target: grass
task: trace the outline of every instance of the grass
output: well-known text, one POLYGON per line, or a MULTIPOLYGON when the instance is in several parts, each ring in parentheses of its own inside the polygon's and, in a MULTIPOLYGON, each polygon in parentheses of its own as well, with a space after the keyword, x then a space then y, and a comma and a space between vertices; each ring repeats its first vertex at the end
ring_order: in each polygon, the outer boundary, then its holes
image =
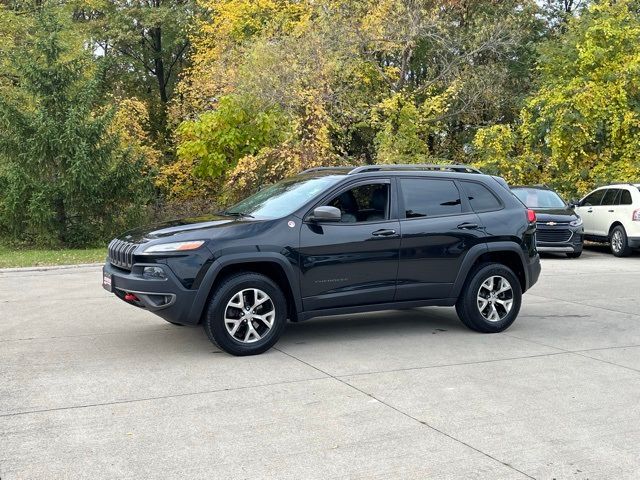
POLYGON ((15 247, 0 243, 0 268, 19 267, 49 266, 58 265, 68 265, 103 262, 106 256, 106 248, 68 249, 43 249, 15 247))

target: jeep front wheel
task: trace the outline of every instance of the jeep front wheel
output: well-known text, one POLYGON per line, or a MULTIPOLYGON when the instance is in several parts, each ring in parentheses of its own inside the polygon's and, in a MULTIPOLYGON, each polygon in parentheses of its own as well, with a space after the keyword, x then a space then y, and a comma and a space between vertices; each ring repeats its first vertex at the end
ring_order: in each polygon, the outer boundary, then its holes
POLYGON ((287 307, 286 298, 276 283, 266 276, 255 273, 240 273, 225 279, 217 288, 210 302, 203 322, 208 338, 215 344, 230 354, 241 356, 259 354, 271 348, 277 341, 281 335, 285 326, 287 317, 287 307))
POLYGON ((471 273, 456 304, 456 310, 462 322, 471 329, 483 333, 497 333, 505 330, 514 322, 519 312, 521 305, 522 294, 520 282, 511 269, 501 264, 479 264, 471 273))

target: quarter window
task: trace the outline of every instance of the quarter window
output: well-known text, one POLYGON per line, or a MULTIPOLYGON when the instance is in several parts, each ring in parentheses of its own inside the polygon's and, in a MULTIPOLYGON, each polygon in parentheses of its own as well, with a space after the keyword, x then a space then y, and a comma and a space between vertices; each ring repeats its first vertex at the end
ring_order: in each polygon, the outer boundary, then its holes
POLYGON ((462 181, 463 188, 473 210, 477 212, 484 212, 494 210, 499 210, 502 206, 501 204, 491 191, 483 185, 475 182, 462 181))
POLYGON ((631 193, 627 190, 622 190, 621 195, 622 196, 618 197, 619 203, 621 205, 630 205, 632 204, 632 200, 631 193))
POLYGON ((400 180, 402 192, 405 215, 406 218, 428 217, 444 215, 454 215, 462 212, 461 201, 460 194, 454 182, 449 180, 438 180, 406 178, 400 180))

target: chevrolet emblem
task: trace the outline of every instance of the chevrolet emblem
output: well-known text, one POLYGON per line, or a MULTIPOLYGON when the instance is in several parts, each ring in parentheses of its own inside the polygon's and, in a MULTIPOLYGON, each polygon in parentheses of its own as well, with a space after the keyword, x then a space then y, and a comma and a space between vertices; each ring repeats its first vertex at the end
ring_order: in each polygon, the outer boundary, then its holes
POLYGON ((546 225, 549 226, 553 226, 557 225, 557 222, 551 221, 552 222, 547 222, 546 225))

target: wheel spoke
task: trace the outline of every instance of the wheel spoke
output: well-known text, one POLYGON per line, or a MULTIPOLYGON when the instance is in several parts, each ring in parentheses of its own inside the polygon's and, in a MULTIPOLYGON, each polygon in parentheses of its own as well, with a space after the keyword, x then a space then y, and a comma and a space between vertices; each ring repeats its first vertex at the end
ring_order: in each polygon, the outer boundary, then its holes
POLYGON ((500 287, 498 291, 496 293, 498 294, 511 290, 511 286, 507 280, 503 278, 501 278, 500 281, 500 287))
POLYGON ((513 300, 511 299, 507 299, 503 300, 499 299, 496 299, 496 303, 497 303, 503 306, 507 314, 510 311, 513 303, 513 300))
POLYGON ((234 295, 230 301, 229 300, 228 306, 234 307, 240 309, 244 309, 245 305, 243 293, 245 291, 241 291, 234 295))
POLYGON ((480 311, 482 313, 489 303, 489 301, 481 297, 479 297, 478 300, 478 307, 480 311))
POLYGON ((228 330, 231 335, 234 336, 240 326, 242 322, 241 320, 229 319, 225 319, 225 322, 228 330), (234 326, 230 330, 229 327, 230 324, 234 326))
POLYGON ((254 289, 254 302, 251 308, 255 310, 257 307, 261 305, 270 300, 270 297, 260 290, 254 289))
POLYGON ((254 313, 253 318, 258 320, 262 322, 267 328, 271 328, 273 324, 273 321, 275 317, 275 311, 274 313, 273 311, 266 314, 260 315, 255 314, 254 313))

